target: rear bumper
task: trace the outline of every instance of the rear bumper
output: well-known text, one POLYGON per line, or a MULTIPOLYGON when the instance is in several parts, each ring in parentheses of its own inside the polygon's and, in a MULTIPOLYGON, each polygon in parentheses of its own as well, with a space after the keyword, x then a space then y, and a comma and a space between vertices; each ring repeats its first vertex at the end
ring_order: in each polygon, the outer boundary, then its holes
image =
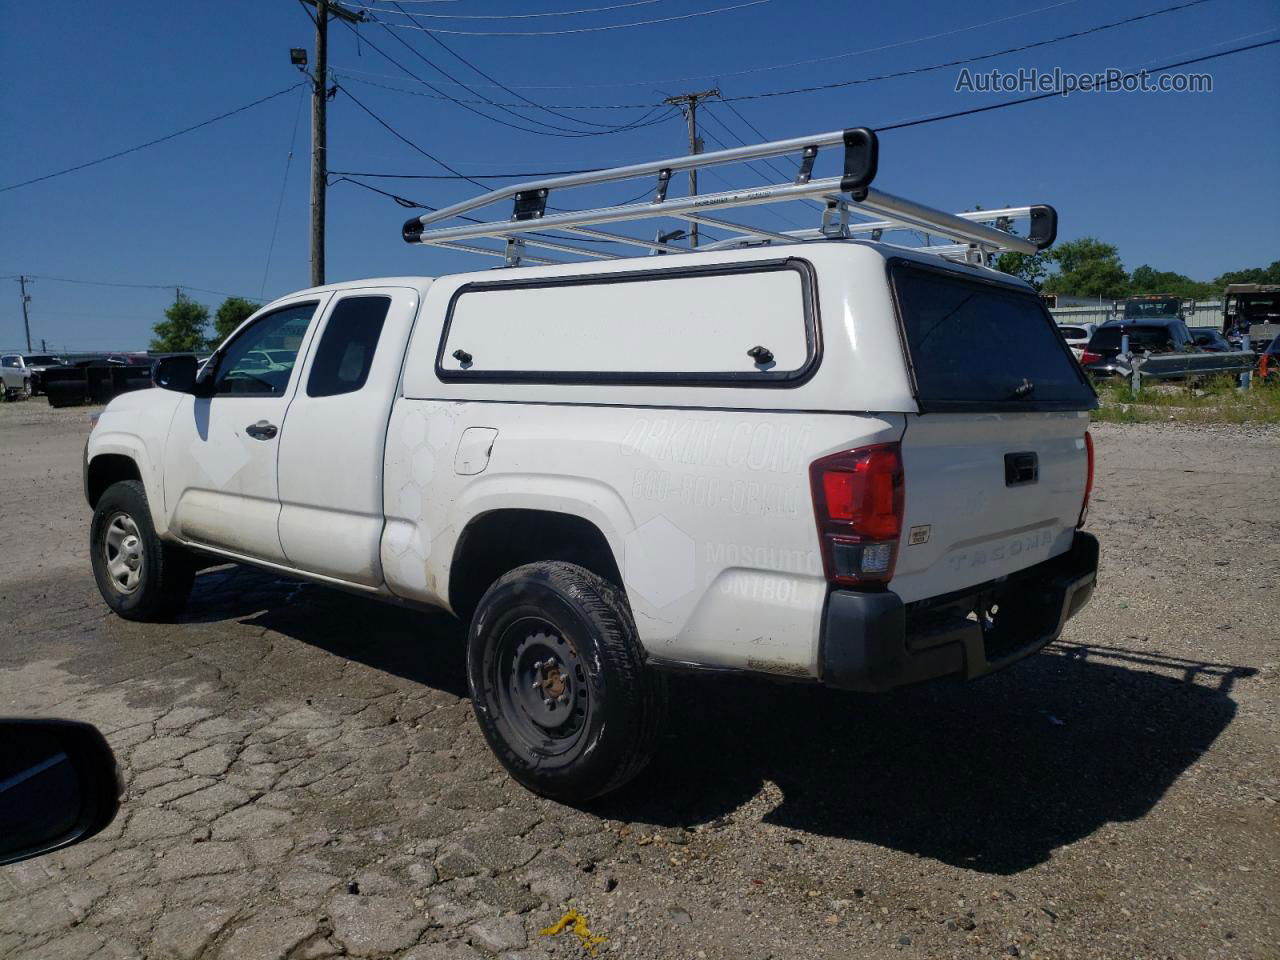
POLYGON ((826 685, 842 689, 877 692, 945 676, 958 676, 970 679, 998 670, 1040 650, 1059 636, 1067 620, 1087 604, 1095 586, 1099 552, 1097 539, 1077 530, 1070 551, 995 583, 983 584, 951 596, 907 605, 894 592, 868 593, 835 589, 828 595, 821 637, 821 680, 826 685), (987 629, 963 614, 966 608, 999 606, 987 629))

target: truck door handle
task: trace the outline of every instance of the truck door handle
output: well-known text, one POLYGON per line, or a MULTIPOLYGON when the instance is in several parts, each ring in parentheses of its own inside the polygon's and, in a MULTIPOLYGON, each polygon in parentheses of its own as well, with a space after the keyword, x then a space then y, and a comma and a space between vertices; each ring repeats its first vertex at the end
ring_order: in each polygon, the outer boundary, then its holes
POLYGON ((265 420, 261 420, 246 427, 245 432, 250 436, 256 439, 263 440, 268 440, 274 438, 278 433, 278 428, 274 425, 265 420))

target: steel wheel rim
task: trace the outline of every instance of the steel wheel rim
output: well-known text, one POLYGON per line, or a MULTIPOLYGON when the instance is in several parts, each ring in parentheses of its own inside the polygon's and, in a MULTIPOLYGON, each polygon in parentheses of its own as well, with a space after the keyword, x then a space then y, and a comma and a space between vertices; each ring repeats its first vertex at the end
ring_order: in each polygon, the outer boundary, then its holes
POLYGON ((114 589, 123 594, 132 594, 140 587, 143 576, 144 549, 141 532, 135 520, 128 513, 116 512, 109 517, 104 528, 102 551, 107 573, 114 589))
POLYGON ((586 666, 573 640, 551 622, 539 617, 522 617, 503 629, 496 644, 493 665, 493 678, 502 715, 512 731, 530 753, 552 758, 571 752, 583 736, 590 716, 591 702, 586 666))

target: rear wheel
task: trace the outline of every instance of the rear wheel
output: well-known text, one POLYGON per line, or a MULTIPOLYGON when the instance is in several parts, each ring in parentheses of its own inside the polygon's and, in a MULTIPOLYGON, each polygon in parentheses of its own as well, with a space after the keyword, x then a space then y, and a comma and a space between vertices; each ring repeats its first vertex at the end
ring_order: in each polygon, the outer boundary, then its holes
POLYGON ((468 677, 475 714, 488 743, 513 778, 535 792, 564 802, 584 802, 620 787, 640 772, 651 756, 665 699, 664 677, 645 668, 642 651, 625 597, 617 587, 583 567, 563 562, 543 562, 520 567, 496 581, 480 601, 472 621, 468 652, 468 677))
POLYGON ((159 622, 168 619, 181 610, 187 600, 194 581, 195 565, 190 554, 181 548, 161 541, 155 533, 143 484, 137 480, 116 482, 101 495, 94 512, 90 535, 91 562, 98 587, 108 606, 124 619, 159 622))

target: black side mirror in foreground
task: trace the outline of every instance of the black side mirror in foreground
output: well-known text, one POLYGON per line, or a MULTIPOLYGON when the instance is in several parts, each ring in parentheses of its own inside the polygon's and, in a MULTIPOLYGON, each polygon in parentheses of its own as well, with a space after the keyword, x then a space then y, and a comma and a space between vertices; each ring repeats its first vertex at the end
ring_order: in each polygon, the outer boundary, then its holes
POLYGON ((152 368, 152 383, 157 387, 183 393, 195 393, 198 363, 194 356, 173 356, 163 358, 155 362, 152 368))
POLYGON ((28 859, 89 838, 111 823, 117 813, 122 787, 115 758, 103 735, 91 724, 62 720, 0 718, 0 865, 28 859))

